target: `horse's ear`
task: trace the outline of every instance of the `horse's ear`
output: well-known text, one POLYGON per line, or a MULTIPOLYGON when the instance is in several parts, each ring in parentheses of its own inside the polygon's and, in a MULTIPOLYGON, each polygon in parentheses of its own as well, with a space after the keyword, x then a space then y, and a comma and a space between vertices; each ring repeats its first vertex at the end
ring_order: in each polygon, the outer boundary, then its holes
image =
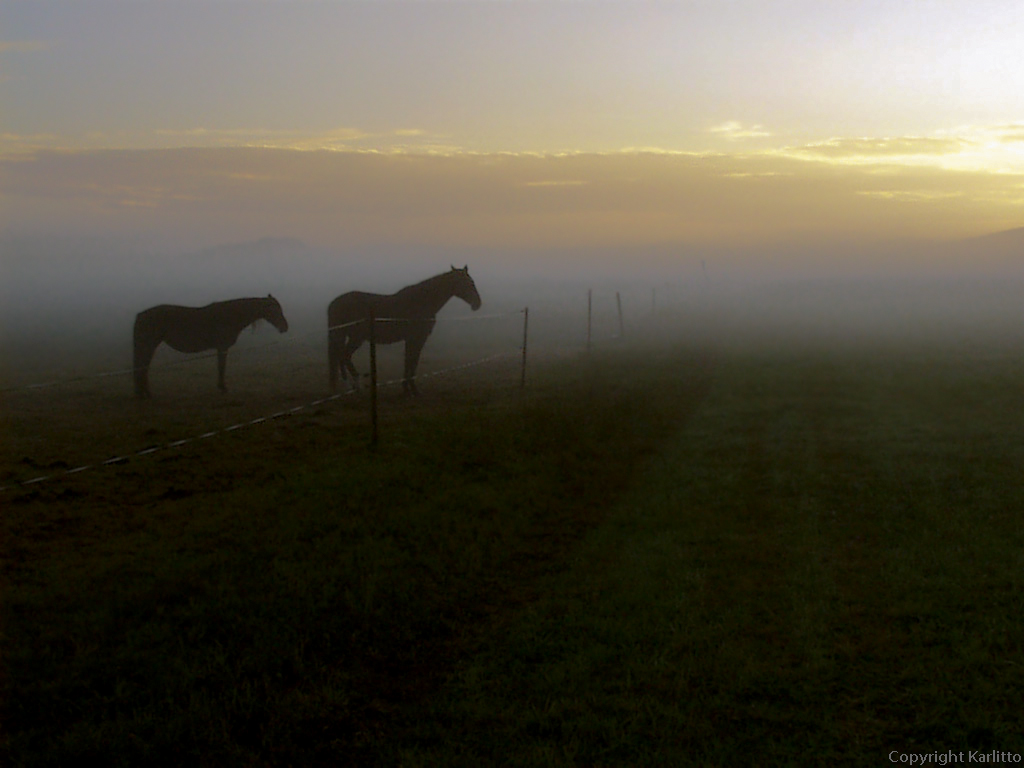
POLYGON ((462 271, 467 273, 468 275, 468 263, 466 266, 465 264, 462 271))
POLYGON ((457 271, 454 265, 450 265, 452 271, 457 271))

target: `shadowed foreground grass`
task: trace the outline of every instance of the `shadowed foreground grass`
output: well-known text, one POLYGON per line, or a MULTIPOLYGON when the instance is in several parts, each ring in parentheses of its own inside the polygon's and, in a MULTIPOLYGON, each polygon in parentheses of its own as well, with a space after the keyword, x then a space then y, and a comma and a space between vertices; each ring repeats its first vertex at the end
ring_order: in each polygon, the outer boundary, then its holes
POLYGON ((1018 707, 1024 698, 1024 540, 1018 515, 1024 507, 1024 420, 1021 416, 1022 367, 999 355, 984 360, 923 354, 910 361, 891 354, 805 352, 736 355, 720 362, 710 396, 573 552, 568 570, 547 578, 537 600, 496 624, 437 697, 407 715, 403 736, 386 745, 386 762, 410 766, 503 764, 552 766, 889 764, 890 754, 957 752, 963 761, 999 751, 1024 752, 1018 707))
MULTIPOLYGON (((683 351, 651 356, 620 353, 554 367, 539 374, 524 397, 498 390, 403 407, 379 453, 282 441, 277 471, 225 489, 175 486, 184 498, 152 497, 133 514, 108 512, 102 536, 60 527, 61 498, 59 489, 15 499, 4 536, 19 536, 4 564, 5 760, 14 765, 70 764, 91 756, 110 764, 303 765, 653 765, 888 764, 890 752, 1023 751, 1018 709, 1024 697, 1024 537, 1018 515, 1024 507, 1024 369, 1004 352, 922 349, 912 357, 876 350, 803 348, 721 350, 712 368, 706 355, 683 351)), ((345 422, 324 416, 316 428, 344 430, 345 422)))
POLYGON ((377 454, 367 450, 364 409, 319 413, 202 443, 187 451, 137 459, 124 466, 75 475, 68 487, 58 483, 21 489, 11 497, 4 520, 4 749, 9 765, 64 765, 94 758, 106 765, 365 764, 376 759, 403 708, 433 693, 487 617, 533 599, 539 574, 562 567, 565 554, 583 531, 599 522, 605 508, 672 429, 671 416, 696 408, 709 376, 701 355, 656 362, 635 376, 638 358, 556 369, 538 375, 529 392, 475 378, 446 395, 438 390, 418 400, 387 402, 383 444, 377 454), (642 396, 655 379, 675 381, 658 399, 642 396))

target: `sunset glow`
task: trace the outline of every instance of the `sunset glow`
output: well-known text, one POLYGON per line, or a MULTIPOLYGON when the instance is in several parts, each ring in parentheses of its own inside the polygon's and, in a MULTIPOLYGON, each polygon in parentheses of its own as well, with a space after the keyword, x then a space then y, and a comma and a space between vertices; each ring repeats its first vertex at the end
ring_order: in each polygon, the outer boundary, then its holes
POLYGON ((0 228, 16 232, 98 230, 160 236, 187 228, 201 241, 281 234, 339 246, 384 239, 482 246, 579 247, 600 244, 777 242, 798 239, 956 238, 1024 226, 1024 6, 1010 2, 660 2, 281 2, 222 3, 44 2, 7 4, 0 12, 0 228))

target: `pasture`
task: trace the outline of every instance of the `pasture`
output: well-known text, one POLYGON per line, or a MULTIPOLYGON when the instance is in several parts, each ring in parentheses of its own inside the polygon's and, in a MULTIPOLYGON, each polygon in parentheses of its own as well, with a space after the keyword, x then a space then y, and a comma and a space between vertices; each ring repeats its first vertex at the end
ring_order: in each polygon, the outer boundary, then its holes
MULTIPOLYGON (((327 390, 323 338, 231 351, 226 396, 215 391, 215 360, 184 364, 158 351, 150 401, 135 402, 126 378, 95 379, 3 395, 3 484, 90 464, 95 468, 3 492, 3 763, 14 766, 67 765, 93 758, 107 765, 524 765, 553 766, 886 764, 891 753, 1024 751, 1018 708, 1024 697, 1024 474, 1024 336, 944 333, 915 339, 818 335, 722 327, 717 318, 669 313, 644 341, 601 342, 588 357, 555 336, 531 358, 526 389, 519 390, 516 320, 503 333, 510 345, 495 349, 493 333, 442 330, 425 347, 418 399, 381 391, 381 446, 369 450, 366 392, 308 407, 327 390), (428 374, 508 350, 501 360, 430 378, 428 374), (287 415, 227 432, 225 427, 301 406, 287 415), (107 466, 101 461, 154 446, 160 450, 107 466), (172 448, 167 443, 213 431, 218 434, 172 448)), ((86 359, 114 361, 116 345, 66 361, 65 369, 87 371, 86 359)), ((382 347, 382 379, 398 377, 401 350, 382 347)))

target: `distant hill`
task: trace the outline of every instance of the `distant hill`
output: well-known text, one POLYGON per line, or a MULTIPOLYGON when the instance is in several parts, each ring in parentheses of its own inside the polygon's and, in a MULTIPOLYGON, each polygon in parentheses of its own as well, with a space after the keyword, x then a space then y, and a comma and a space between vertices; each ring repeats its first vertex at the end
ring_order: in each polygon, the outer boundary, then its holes
POLYGON ((957 241, 958 249, 968 253, 972 251, 979 254, 1017 256, 1024 262, 1024 227, 1020 227, 957 241))
POLYGON ((1024 277, 1024 227, 960 239, 931 244, 923 244, 916 249, 923 263, 927 263, 936 276, 963 279, 1019 279, 1024 277))

